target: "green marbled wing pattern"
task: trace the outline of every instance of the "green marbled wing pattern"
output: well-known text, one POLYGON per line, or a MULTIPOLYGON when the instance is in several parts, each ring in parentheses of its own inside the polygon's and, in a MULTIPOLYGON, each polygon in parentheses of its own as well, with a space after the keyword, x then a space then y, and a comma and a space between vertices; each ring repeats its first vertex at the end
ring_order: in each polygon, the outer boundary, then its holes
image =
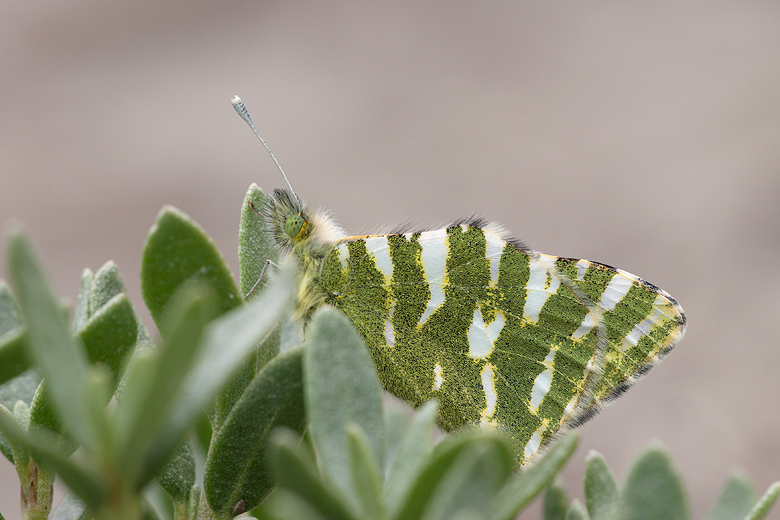
POLYGON ((628 273, 585 260, 565 259, 536 253, 509 239, 498 226, 477 222, 417 233, 356 237, 342 240, 323 262, 319 280, 328 295, 327 302, 342 310, 362 334, 376 363, 384 388, 417 407, 433 397, 440 401, 440 425, 448 431, 469 424, 502 428, 510 434, 520 463, 528 462, 555 433, 576 425, 593 415, 601 405, 622 392, 681 339, 686 324, 681 308, 668 294, 628 273))

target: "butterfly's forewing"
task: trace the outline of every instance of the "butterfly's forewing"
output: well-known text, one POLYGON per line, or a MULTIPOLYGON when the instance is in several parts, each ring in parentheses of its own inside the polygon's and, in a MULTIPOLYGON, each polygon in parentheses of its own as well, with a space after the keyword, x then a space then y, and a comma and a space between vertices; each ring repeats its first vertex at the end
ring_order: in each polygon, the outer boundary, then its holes
POLYGON ((601 402, 618 393, 680 339, 685 322, 680 309, 668 295, 630 275, 599 264, 537 254, 505 236, 496 226, 473 223, 419 233, 358 237, 343 240, 325 260, 320 278, 330 302, 350 317, 371 350, 385 389, 417 406, 434 397, 440 401, 440 424, 448 431, 470 423, 503 428, 510 433, 521 463, 529 460, 553 434, 594 414, 601 402))

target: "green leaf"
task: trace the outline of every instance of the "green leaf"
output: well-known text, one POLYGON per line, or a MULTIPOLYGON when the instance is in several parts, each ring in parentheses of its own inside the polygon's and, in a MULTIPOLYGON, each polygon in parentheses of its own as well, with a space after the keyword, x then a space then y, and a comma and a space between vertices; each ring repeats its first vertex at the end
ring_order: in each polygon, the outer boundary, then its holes
POLYGON ((213 432, 218 432, 231 411, 243 393, 254 377, 255 371, 254 363, 250 362, 245 362, 238 372, 219 393, 213 407, 208 410, 208 415, 213 432))
MULTIPOLYGON (((119 294, 123 294, 127 295, 127 291, 117 267, 111 260, 104 264, 93 277, 90 285, 87 304, 90 316, 97 312, 119 294)), ((133 309, 138 327, 137 328, 135 350, 144 350, 156 347, 150 335, 143 322, 133 309)), ((74 319, 74 330, 79 330, 83 325, 76 328, 74 319)))
POLYGON ((240 370, 220 392, 213 407, 209 411, 209 417, 212 430, 217 431, 221 428, 226 418, 243 394, 247 387, 255 376, 263 367, 279 353, 280 327, 277 326, 263 341, 256 351, 254 362, 246 362, 240 370))
POLYGON ((736 472, 730 476, 715 504, 707 517, 708 520, 739 520, 743 519, 751 509, 757 498, 755 489, 749 479, 745 476, 736 472))
POLYGON ((421 518, 425 510, 436 490, 437 486, 451 468, 461 453, 468 448, 471 443, 482 435, 478 430, 467 430, 460 433, 444 438, 424 460, 423 466, 412 483, 403 503, 394 508, 398 511, 391 517, 400 520, 409 520, 421 518))
MULTIPOLYGON (((213 242, 203 229, 178 209, 166 206, 161 212, 147 239, 144 251, 141 272, 143 297, 159 329, 163 309, 177 287, 186 282, 196 280, 206 281, 211 291, 210 297, 215 307, 216 315, 220 315, 244 303, 230 271, 213 242)), ((219 395, 214 408, 209 415, 214 431, 218 430, 227 415, 255 373, 253 363, 247 363, 240 373, 231 374, 233 379, 224 392, 219 395)), ((166 331, 160 329, 162 335, 166 338, 166 331)))
POLYGON ((0 403, 6 406, 7 408, 12 409, 16 402, 20 400, 29 406, 31 404, 41 380, 34 370, 30 370, 0 386, 0 403))
POLYGON ((412 486, 425 466, 426 460, 431 451, 432 436, 438 412, 438 403, 434 401, 428 401, 415 414, 413 419, 390 466, 385 487, 388 507, 390 508, 390 517, 395 517, 400 507, 406 502, 406 498, 412 486))
POLYGON ((88 419, 92 425, 96 440, 97 455, 103 460, 108 460, 111 455, 111 451, 115 438, 115 423, 109 419, 106 407, 112 396, 111 385, 112 375, 104 365, 95 365, 88 368, 83 386, 81 399, 85 406, 88 419))
POLYGON ((13 465, 15 462, 13 452, 10 442, 4 434, 0 433, 0 451, 13 465))
POLYGON ((196 476, 196 465, 192 447, 188 439, 184 438, 174 449, 173 452, 161 470, 157 477, 158 482, 163 489, 170 495, 172 500, 179 503, 188 504, 190 497, 190 493, 195 482, 196 476))
POLYGON ((773 483, 745 517, 745 520, 761 520, 766 517, 772 507, 780 494, 780 481, 773 483))
POLYGON ((83 327, 84 323, 89 319, 90 314, 89 299, 94 279, 94 273, 86 267, 82 272, 76 306, 74 310, 74 315, 72 323, 72 331, 74 332, 83 327))
POLYGON ((279 351, 283 352, 299 345, 303 343, 303 330, 300 324, 293 320, 291 316, 285 316, 282 321, 280 328, 279 351))
POLYGON ((298 495, 284 488, 280 488, 270 496, 268 500, 261 506, 252 511, 253 517, 259 520, 327 520, 317 509, 304 499, 298 495))
MULTIPOLYGON (((258 349, 255 359, 255 373, 259 372, 267 363, 282 351, 281 347, 282 328, 281 323, 263 343, 258 349)), ((281 321, 283 323, 285 319, 284 316, 281 321)), ((284 351, 292 349, 287 347, 284 351)), ((303 342, 299 342, 297 346, 303 342)))
MULTIPOLYGON (((184 520, 188 511, 188 501, 182 502, 174 502, 169 494, 160 484, 159 479, 151 481, 144 488, 141 494, 142 499, 149 508, 154 511, 157 517, 167 520, 184 520)), ((143 505, 141 509, 146 509, 143 505)))
POLYGON ((68 439, 67 443, 69 451, 74 451, 78 446, 67 433, 63 431, 62 425, 58 417, 55 404, 48 389, 48 385, 42 381, 35 394, 30 407, 30 422, 38 428, 44 429, 54 435, 58 435, 60 439, 68 439))
POLYGON ((391 400, 385 399, 383 402, 383 409, 385 436, 385 443, 386 481, 390 476, 394 465, 398 463, 397 457, 408 429, 411 418, 410 410, 401 403, 400 400, 391 400))
POLYGON ((201 488, 196 484, 191 488, 188 507, 188 520, 195 520, 199 509, 201 497, 201 488))
POLYGON ((116 296, 127 292, 123 281, 116 264, 112 261, 107 261, 92 278, 88 298, 88 311, 90 316, 98 311, 116 296))
POLYGON ((442 476, 424 510, 424 520, 446 520, 454 517, 458 514, 467 513, 473 517, 486 518, 491 508, 492 500, 496 493, 510 476, 515 464, 514 452, 507 440, 501 437, 481 433, 470 438, 456 456, 451 466, 442 476))
POLYGON ((351 422, 347 427, 347 431, 351 469, 353 484, 366 517, 371 518, 380 518, 384 517, 385 506, 382 493, 382 479, 368 440, 359 425, 351 422))
MULTIPOLYGON (((238 254, 240 269, 240 284, 242 294, 247 295, 259 280, 268 259, 278 264, 278 253, 274 239, 266 230, 263 218, 254 211, 250 205, 250 201, 258 211, 262 209, 266 202, 266 197, 261 188, 253 183, 248 189, 242 207, 239 234, 239 241, 238 254)), ((259 283, 251 295, 247 297, 247 301, 251 301, 260 295, 269 278, 267 270, 264 278, 259 283)))
POLYGON ((157 510, 146 500, 142 499, 140 504, 141 514, 141 520, 162 520, 161 516, 159 515, 157 510))
POLYGON ((589 515, 592 520, 615 520, 618 510, 620 497, 617 484, 602 455, 592 450, 586 459, 585 476, 585 499, 589 515))
POLYGON ((303 397, 302 348, 278 355, 255 377, 233 409, 219 432, 215 435, 206 463, 204 478, 205 495, 213 511, 225 515, 229 514, 239 500, 243 500, 247 509, 252 509, 269 495, 276 484, 269 462, 270 436, 274 428, 283 426, 302 434, 305 428, 305 415, 303 397))
POLYGON ((579 501, 575 499, 569 508, 566 513, 565 520, 588 520, 589 518, 588 513, 583 505, 579 501))
POLYGON ((24 324, 18 304, 10 288, 3 280, 0 280, 0 340, 6 334, 18 331, 24 328, 24 324))
POLYGON ((132 486, 139 488, 145 484, 151 476, 149 466, 159 467, 165 461, 180 439, 170 442, 165 453, 156 453, 156 442, 160 436, 165 434, 167 419, 174 406, 174 400, 189 370, 195 362, 197 349, 203 330, 213 313, 206 296, 206 291, 200 285, 185 284, 171 299, 167 317, 161 319, 168 332, 168 340, 159 351, 134 357, 123 394, 116 411, 118 438, 116 457, 122 474, 132 486))
POLYGON ((294 269, 286 268, 276 278, 259 299, 226 314, 213 321, 206 329, 198 355, 196 364, 188 374, 175 405, 166 432, 180 432, 189 427, 192 422, 213 399, 215 395, 234 375, 247 359, 250 354, 277 325, 283 315, 289 308, 292 301, 292 287, 296 273, 294 269))
POLYGON ((167 206, 162 209, 149 233, 144 248, 141 267, 141 288, 143 297, 150 312, 162 335, 166 337, 165 331, 161 326, 165 307, 173 294, 180 285, 189 280, 200 280, 205 282, 212 292, 209 296, 215 306, 215 312, 219 315, 241 305, 243 300, 227 265, 211 239, 203 229, 181 211, 171 206, 167 206))
POLYGON ((26 332, 18 305, 10 289, 4 282, 0 281, 0 385, 28 370, 31 366, 26 353, 26 332))
MULTIPOLYGON (((355 518, 346 505, 338 490, 332 488, 325 483, 313 463, 308 460, 308 456, 302 453, 303 449, 297 436, 283 430, 274 435, 273 440, 272 463, 279 481, 279 486, 298 496, 301 500, 306 502, 324 518, 330 520, 349 520, 355 518)), ((270 508, 275 505, 269 504, 270 508)))
POLYGON ((28 347, 40 374, 45 378, 59 417, 72 437, 87 448, 94 448, 94 436, 80 400, 81 385, 85 375, 87 364, 84 352, 71 338, 69 329, 58 302, 53 295, 31 245, 20 229, 11 229, 8 239, 8 264, 24 320, 28 327, 28 347))
POLYGON ((26 404, 22 402, 17 401, 13 409, 13 415, 16 422, 23 430, 28 430, 30 423, 30 411, 26 404))
MULTIPOLYGON (((113 305, 118 296, 123 294, 127 297, 127 292, 117 267, 113 262, 109 261, 101 267, 94 276, 88 270, 84 272, 77 310, 82 305, 81 300, 86 299, 84 304, 86 316, 81 319, 74 319, 74 331, 78 331, 84 328, 88 319, 97 313, 107 312, 106 306, 113 305), (89 285, 86 296, 82 295, 84 287, 89 280, 89 285)), ((123 334, 115 333, 116 338, 106 338, 110 345, 125 345, 109 359, 122 368, 126 363, 131 351, 147 350, 155 347, 154 342, 145 326, 127 299, 130 312, 123 308, 124 315, 116 318, 122 320, 124 325, 129 325, 131 312, 137 326, 132 344, 130 338, 132 334, 128 328, 122 327, 121 330, 123 334)), ((117 394, 121 395, 122 382, 120 380, 117 394)), ((98 350, 111 352, 111 348, 107 346, 98 350)), ((112 366, 112 370, 116 373, 116 369, 112 366)))
MULTIPOLYGON (((40 379, 34 371, 30 370, 0 386, 0 404, 9 410, 13 409, 17 401, 21 401, 29 407, 32 401, 37 388, 40 383, 40 379)), ((0 451, 9 461, 14 462, 10 444, 7 438, 0 432, 0 451)))
POLYGON ((653 446, 644 451, 638 458, 632 466, 621 494, 621 510, 620 518, 624 520, 688 520, 690 516, 690 510, 682 481, 667 451, 663 447, 653 446))
POLYGON ((28 370, 31 366, 26 352, 27 346, 27 335, 25 329, 14 331, 0 337, 0 384, 4 383, 28 370))
POLYGON ((208 451, 213 433, 210 422, 206 414, 206 413, 197 413, 194 422, 193 429, 194 436, 193 440, 202 452, 205 453, 208 451))
POLYGON ((17 442, 26 446, 32 454, 35 460, 45 464, 50 468, 56 471, 58 475, 67 486, 89 506, 94 510, 98 510, 103 503, 107 496, 107 485, 103 476, 93 470, 71 459, 69 452, 62 449, 59 441, 51 435, 36 429, 26 433, 13 418, 2 412, 4 408, 0 407, 0 428, 12 442, 17 442))
POLYGON ((357 507, 359 501, 353 486, 348 461, 349 452, 346 426, 353 422, 361 427, 366 434, 380 472, 384 472, 384 427, 381 403, 381 386, 368 350, 349 320, 340 312, 328 306, 316 311, 307 329, 307 336, 304 353, 304 367, 306 407, 312 435, 324 471, 342 491, 353 506, 357 507))
POLYGON ((565 520, 568 507, 569 507, 569 500, 566 492, 560 481, 556 479, 552 484, 547 487, 543 496, 542 508, 544 520, 565 520))
MULTIPOLYGON (((30 455, 26 446, 20 439, 20 437, 4 436, 5 445, 4 454, 7 451, 6 457, 18 467, 23 466, 29 461, 30 455)), ((29 410, 26 411, 27 417, 21 417, 20 408, 27 408, 23 403, 17 402, 12 411, 3 405, 0 405, 0 414, 4 419, 0 424, 0 431, 6 432, 3 424, 13 425, 12 428, 17 428, 21 433, 25 431, 29 422, 29 410)), ((12 429, 11 432, 16 431, 12 429)))
POLYGON ((132 351, 137 339, 138 325, 135 312, 126 294, 120 293, 113 297, 93 313, 76 334, 84 345, 90 363, 101 363, 109 369, 111 374, 110 386, 112 393, 118 383, 128 356, 132 351))
POLYGON ((579 438, 578 433, 574 432, 568 434, 555 444, 537 461, 529 467, 525 468, 498 493, 495 502, 495 513, 492 517, 496 520, 512 520, 517 514, 522 509, 540 492, 551 482, 564 465, 576 448, 579 438))
MULTIPOLYGON (((165 461, 187 430, 241 365, 245 363, 252 350, 274 327, 291 302, 293 272, 288 269, 273 283, 259 300, 228 313, 215 320, 206 328, 199 346, 191 369, 180 366, 169 366, 168 362, 155 360, 156 351, 143 352, 133 357, 125 393, 128 393, 133 378, 140 389, 139 395, 145 395, 148 390, 146 380, 155 380, 164 374, 170 378, 172 374, 186 374, 178 389, 160 398, 172 398, 168 413, 162 413, 166 420, 165 424, 157 430, 154 440, 150 432, 142 432, 151 447, 136 478, 137 486, 150 479, 165 461), (139 362, 143 364, 136 376, 132 373, 139 362), (158 364, 165 369, 157 371, 158 364)), ((182 342, 183 333, 193 334, 182 326, 182 334, 173 334, 175 341, 182 342)), ((160 413, 163 407, 157 402, 150 403, 155 415, 160 413)), ((129 400, 125 396, 120 402, 120 407, 129 400)), ((127 450, 122 456, 126 458, 127 450)))

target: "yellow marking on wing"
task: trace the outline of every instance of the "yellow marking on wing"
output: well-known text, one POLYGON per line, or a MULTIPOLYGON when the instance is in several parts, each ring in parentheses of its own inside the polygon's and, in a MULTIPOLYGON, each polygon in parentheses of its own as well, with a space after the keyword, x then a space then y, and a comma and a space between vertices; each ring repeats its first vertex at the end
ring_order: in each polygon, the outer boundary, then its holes
POLYGON ((390 234, 375 234, 371 235, 360 235, 350 236, 342 238, 338 241, 339 243, 352 241, 371 238, 382 237, 386 237, 393 236, 390 234))

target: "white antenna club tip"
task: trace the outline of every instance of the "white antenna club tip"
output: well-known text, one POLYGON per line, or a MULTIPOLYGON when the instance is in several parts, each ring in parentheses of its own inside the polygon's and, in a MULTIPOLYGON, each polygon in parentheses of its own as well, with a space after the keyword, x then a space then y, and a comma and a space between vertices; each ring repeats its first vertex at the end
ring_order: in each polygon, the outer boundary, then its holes
POLYGON ((300 205, 300 200, 291 185, 279 163, 273 153, 258 132, 254 125, 244 104, 238 95, 234 95, 231 99, 231 103, 238 114, 250 127, 255 135, 259 139, 270 155, 286 182, 290 190, 290 191, 298 202, 300 205))
POLYGON ((231 102, 234 108, 241 118, 246 122, 252 127, 254 126, 248 113, 245 106, 239 96, 235 95, 231 98, 231 102))

